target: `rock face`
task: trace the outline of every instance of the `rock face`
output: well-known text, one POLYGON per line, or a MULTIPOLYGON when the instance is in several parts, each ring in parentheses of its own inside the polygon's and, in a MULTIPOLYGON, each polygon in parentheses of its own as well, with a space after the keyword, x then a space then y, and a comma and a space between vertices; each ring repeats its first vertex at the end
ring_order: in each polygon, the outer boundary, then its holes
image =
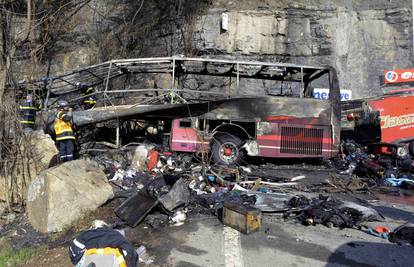
POLYGON ((8 193, 10 195, 9 199, 16 201, 18 199, 25 199, 26 195, 18 195, 27 190, 19 190, 25 188, 40 172, 49 168, 51 164, 56 157, 58 152, 54 142, 49 135, 43 133, 43 131, 34 131, 26 134, 20 143, 20 152, 17 156, 17 162, 11 175, 13 176, 7 179, 13 179, 16 183, 16 187, 10 192, 5 184, 6 179, 4 177, 0 177, 0 200, 5 201, 8 193))
POLYGON ((96 162, 83 160, 74 160, 49 169, 39 174, 32 182, 29 187, 27 197, 27 212, 29 220, 33 227, 38 231, 44 233, 56 232, 62 230, 87 212, 94 210, 104 203, 113 196, 112 188, 108 182, 105 175, 96 162))
POLYGON ((358 6, 311 6, 299 5, 288 5, 284 8, 273 10, 269 7, 262 11, 251 10, 241 11, 236 11, 221 9, 210 9, 206 15, 200 17, 197 22, 198 33, 195 42, 199 51, 206 53, 237 55, 241 57, 251 57, 262 60, 279 61, 308 65, 331 65, 337 69, 341 88, 353 90, 353 98, 377 95, 381 93, 380 87, 382 80, 383 70, 391 68, 403 68, 412 67, 412 43, 411 10, 407 5, 393 8, 388 8, 384 5, 371 10, 358 9, 358 6), (228 30, 222 31, 220 23, 224 13, 228 18, 228 30))

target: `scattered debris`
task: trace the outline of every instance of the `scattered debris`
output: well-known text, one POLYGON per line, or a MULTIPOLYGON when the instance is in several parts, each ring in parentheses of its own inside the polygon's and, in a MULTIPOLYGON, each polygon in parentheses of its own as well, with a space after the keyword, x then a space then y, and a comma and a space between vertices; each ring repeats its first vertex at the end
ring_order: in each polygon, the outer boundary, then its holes
MULTIPOLYGON (((191 214, 201 212, 213 213, 227 225, 237 225, 224 219, 237 204, 240 209, 231 211, 245 217, 251 210, 257 218, 267 213, 280 214, 287 218, 295 218, 307 225, 322 224, 329 227, 350 228, 356 227, 367 221, 382 221, 383 217, 371 208, 347 201, 341 201, 335 198, 321 195, 315 198, 309 198, 284 191, 294 192, 307 183, 307 175, 297 174, 300 168, 293 172, 274 172, 275 166, 267 164, 262 167, 252 165, 247 167, 219 167, 194 161, 192 157, 185 154, 178 154, 162 151, 154 145, 139 145, 134 151, 134 162, 141 152, 140 164, 132 162, 114 173, 110 179, 122 191, 129 190, 136 192, 115 209, 115 213, 130 226, 134 227, 143 221, 155 229, 167 225, 182 225, 191 214), (144 172, 137 169, 138 164, 144 172)), ((319 184, 311 183, 303 189, 313 192, 340 193, 370 193, 373 188, 386 181, 385 174, 398 173, 402 170, 391 161, 366 153, 367 149, 354 142, 350 141, 343 144, 344 157, 336 159, 333 163, 337 170, 338 175, 320 168, 314 171, 325 172, 329 176, 319 184)), ((244 232, 249 232, 245 223, 244 232)))
POLYGON ((289 200, 288 206, 292 208, 297 208, 301 209, 297 216, 298 219, 305 225, 309 225, 322 224, 328 227, 352 228, 366 221, 382 221, 384 218, 373 209, 350 202, 344 202, 334 198, 320 195, 318 198, 309 199, 303 196, 296 196, 289 200))
POLYGON ((169 211, 173 211, 174 209, 178 207, 187 205, 189 201, 190 197, 190 193, 188 187, 188 183, 185 179, 181 178, 174 185, 168 193, 159 198, 160 203, 169 211))
POLYGON ((280 193, 275 193, 251 192, 251 191, 247 193, 250 195, 254 194, 256 198, 256 203, 255 201, 254 207, 260 210, 264 213, 282 213, 293 210, 286 204, 290 201, 289 200, 294 196, 292 194, 280 193))
POLYGON ((148 213, 158 204, 158 201, 148 194, 145 190, 141 190, 131 197, 124 202, 117 208, 115 210, 116 215, 126 222, 129 226, 134 227, 143 220, 148 213))
MULTIPOLYGON (((288 183, 280 183, 268 182, 264 182, 260 181, 259 184, 261 184, 267 186, 271 188, 273 187, 288 186, 293 186, 298 184, 294 182, 288 183)), ((239 183, 242 184, 254 184, 257 182, 255 181, 243 181, 239 183)))
POLYGON ((171 225, 178 226, 183 225, 185 221, 187 218, 186 213, 186 209, 177 211, 169 218, 170 222, 171 225))
POLYGON ((366 228, 366 232, 370 234, 371 235, 382 238, 386 239, 390 238, 389 237, 390 232, 388 228, 382 226, 372 227, 366 226, 362 226, 362 228, 366 228))
POLYGON ((140 247, 136 249, 137 255, 138 253, 139 261, 139 262, 144 264, 145 265, 153 264, 154 260, 150 258, 147 252, 147 250, 145 246, 141 245, 140 247))
POLYGON ((386 178, 385 181, 385 185, 387 185, 395 187, 405 187, 414 186, 414 180, 406 178, 386 178))
MULTIPOLYGON (((277 165, 272 164, 226 167, 212 165, 187 154, 180 154, 168 151, 155 144, 139 144, 135 147, 124 147, 114 151, 92 152, 88 155, 92 162, 96 161, 104 172, 99 174, 107 185, 111 184, 116 198, 118 198, 114 212, 122 222, 118 221, 118 225, 126 225, 134 227, 143 222, 155 229, 163 227, 184 225, 190 217, 202 214, 213 214, 226 225, 246 234, 254 233, 260 230, 262 217, 271 215, 297 220, 306 225, 322 224, 328 227, 350 228, 365 227, 368 233, 383 238, 396 238, 397 234, 389 233, 378 228, 367 228, 364 223, 370 221, 382 221, 383 217, 373 209, 350 201, 343 201, 330 195, 335 194, 370 194, 377 188, 388 186, 397 186, 396 190, 413 188, 412 161, 405 158, 396 159, 370 154, 370 150, 353 142, 345 142, 342 147, 343 155, 327 163, 328 167, 318 166, 313 167, 298 165, 281 170, 277 165), (311 193, 306 197, 299 194, 300 191, 311 193), (314 193, 327 193, 316 198, 314 193), (320 177, 317 184, 314 177, 320 177)), ((64 172, 82 177, 82 182, 89 181, 88 177, 98 164, 94 164, 94 168, 90 167, 86 168, 86 174, 79 174, 82 168, 73 166, 64 172)), ((32 196, 39 192, 39 182, 35 182, 29 191, 28 211, 32 218, 41 216, 34 217, 32 196)), ((139 261, 150 265, 153 260, 149 258, 139 261)), ((65 168, 66 164, 75 164, 76 160, 54 168, 65 168)), ((106 224, 99 224, 94 227, 107 228, 106 224)), ((145 249, 141 248, 140 253, 145 256, 145 249)), ((38 225, 48 226, 42 220, 38 225)), ((53 172, 54 167, 44 173, 53 172)))
POLYGON ((154 213, 147 215, 147 217, 145 219, 145 223, 155 229, 159 228, 168 224, 169 222, 169 216, 165 214, 161 213, 154 213))
POLYGON ((407 223, 396 228, 393 232, 389 234, 389 240, 394 243, 403 244, 409 244, 413 246, 414 246, 414 225, 410 223, 407 223))

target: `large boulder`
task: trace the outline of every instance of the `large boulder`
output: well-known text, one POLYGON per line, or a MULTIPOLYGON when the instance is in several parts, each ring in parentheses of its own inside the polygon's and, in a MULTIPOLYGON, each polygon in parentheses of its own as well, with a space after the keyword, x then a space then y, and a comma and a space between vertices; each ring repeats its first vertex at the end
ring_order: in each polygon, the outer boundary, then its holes
POLYGON ((39 174, 30 184, 27 195, 27 212, 29 220, 33 227, 38 231, 44 233, 57 232, 62 230, 81 217, 88 211, 93 211, 113 197, 113 190, 106 178, 105 173, 101 170, 96 162, 84 160, 74 160, 49 169, 39 174))
POLYGON ((42 131, 33 131, 28 134, 26 138, 27 142, 24 146, 25 154, 26 158, 23 165, 20 169, 17 169, 17 174, 23 175, 28 178, 29 181, 33 180, 39 173, 47 169, 57 162, 58 150, 55 144, 50 135, 46 134, 42 131))
POLYGON ((12 164, 7 175, 3 173, 0 177, 0 200, 5 202, 7 198, 11 202, 18 202, 25 199, 26 187, 40 172, 50 167, 57 157, 58 151, 53 140, 52 140, 50 136, 40 131, 32 131, 24 134, 20 140, 19 151, 16 155, 16 160, 14 164, 12 164), (14 190, 10 191, 10 186, 14 190), (12 180, 14 184, 11 185, 12 180))

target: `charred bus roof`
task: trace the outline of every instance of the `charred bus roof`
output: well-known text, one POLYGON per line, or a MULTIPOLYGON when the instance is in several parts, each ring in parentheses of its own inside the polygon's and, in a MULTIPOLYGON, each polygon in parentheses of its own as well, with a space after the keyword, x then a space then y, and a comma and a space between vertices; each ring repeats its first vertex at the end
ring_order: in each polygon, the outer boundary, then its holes
POLYGON ((287 63, 277 63, 253 61, 244 61, 203 58, 176 57, 148 58, 126 59, 108 61, 103 63, 81 68, 64 74, 27 81, 21 81, 20 85, 29 87, 33 90, 46 88, 50 89, 52 93, 58 95, 67 93, 78 90, 77 83, 85 84, 91 86, 104 84, 110 80, 122 76, 134 73, 156 73, 161 74, 169 73, 174 76, 184 75, 188 74, 218 76, 241 78, 246 78, 261 79, 292 82, 300 82, 307 83, 321 75, 322 72, 326 71, 326 68, 291 64, 287 63))

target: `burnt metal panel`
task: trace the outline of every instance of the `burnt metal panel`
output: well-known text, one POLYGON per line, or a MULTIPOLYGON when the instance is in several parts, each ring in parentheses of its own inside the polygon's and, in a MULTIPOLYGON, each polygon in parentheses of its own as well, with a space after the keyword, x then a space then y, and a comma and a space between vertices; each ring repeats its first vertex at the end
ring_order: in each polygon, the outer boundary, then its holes
POLYGON ((99 109, 80 111, 74 112, 74 122, 79 126, 100 122, 113 119, 133 117, 142 119, 151 117, 166 118, 176 118, 197 117, 206 119, 219 120, 258 121, 266 121, 273 116, 288 116, 294 118, 315 118, 313 124, 326 125, 330 125, 330 106, 329 101, 318 100, 314 99, 277 97, 251 97, 249 98, 235 98, 191 104, 173 104, 151 105, 117 106, 99 109))

